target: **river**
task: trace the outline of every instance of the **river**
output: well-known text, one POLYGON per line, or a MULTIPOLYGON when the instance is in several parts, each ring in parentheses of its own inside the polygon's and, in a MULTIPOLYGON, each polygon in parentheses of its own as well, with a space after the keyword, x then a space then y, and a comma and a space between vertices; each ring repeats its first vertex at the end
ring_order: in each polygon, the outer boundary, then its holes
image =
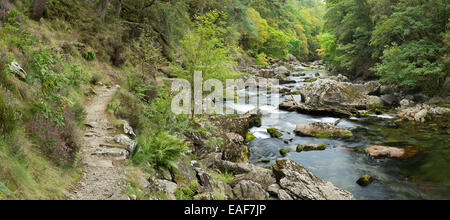
MULTIPOLYGON (((249 144, 251 154, 250 161, 255 164, 268 165, 283 157, 279 152, 281 148, 295 150, 298 144, 327 144, 327 149, 323 151, 298 152, 292 152, 285 156, 303 166, 320 178, 331 182, 336 186, 349 191, 358 199, 390 200, 401 199, 450 199, 450 133, 448 124, 443 125, 439 124, 415 125, 399 128, 394 125, 395 118, 389 114, 385 114, 363 119, 354 118, 344 119, 338 123, 339 127, 351 129, 354 134, 354 138, 347 140, 334 140, 330 139, 294 136, 293 131, 297 124, 307 124, 315 122, 335 123, 339 118, 321 117, 278 110, 279 103, 273 103, 260 107, 263 114, 262 127, 255 127, 250 130, 257 138, 249 144), (401 160, 397 159, 373 159, 365 155, 364 149, 375 144, 395 144, 420 146, 422 150, 413 158, 401 160), (355 181, 367 173, 377 179, 370 185, 366 187, 359 186, 355 181), (278 128, 284 135, 281 139, 271 138, 266 129, 272 127, 278 128), (284 143, 284 140, 294 139, 288 144, 284 143)), ((297 83, 281 85, 292 88, 299 87, 306 83, 304 78, 313 77, 317 73, 324 77, 330 74, 325 70, 309 69, 298 65, 295 71, 306 73, 304 77, 289 77, 297 83)), ((244 105, 236 105, 232 103, 227 103, 235 108, 240 114, 257 107, 248 104, 244 105)), ((286 98, 278 94, 272 94, 268 96, 278 95, 280 103, 286 98)), ((301 96, 296 96, 297 101, 301 100, 301 96)), ((250 95, 250 100, 258 97, 250 95)))

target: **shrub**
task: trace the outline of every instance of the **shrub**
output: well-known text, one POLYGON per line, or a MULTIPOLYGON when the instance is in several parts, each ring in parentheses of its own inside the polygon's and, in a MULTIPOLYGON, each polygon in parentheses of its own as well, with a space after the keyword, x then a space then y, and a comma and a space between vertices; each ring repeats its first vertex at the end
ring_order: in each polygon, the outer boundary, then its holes
POLYGON ((95 60, 96 56, 95 58, 95 53, 91 51, 86 51, 82 53, 82 57, 86 60, 88 61, 92 61, 95 60))
POLYGON ((139 143, 139 147, 138 152, 134 155, 133 159, 136 163, 140 164, 148 162, 155 167, 175 167, 174 161, 189 150, 185 141, 176 137, 170 135, 166 132, 161 132, 157 134, 153 134, 152 130, 149 129, 142 134, 143 135, 138 136, 137 141, 139 143))
POLYGON ((103 75, 99 73, 94 73, 91 77, 90 82, 91 84, 96 85, 100 83, 103 79, 103 75))
POLYGON ((132 73, 127 75, 127 79, 126 86, 127 84, 127 89, 143 100, 147 102, 149 102, 154 99, 157 95, 158 91, 157 90, 157 86, 153 85, 155 84, 149 80, 147 80, 145 76, 142 74, 134 73, 132 73))
POLYGON ((18 123, 21 118, 22 117, 20 112, 16 110, 16 102, 11 93, 10 90, 8 90, 4 89, 2 85, 0 85, 0 133, 9 133, 13 131, 16 127, 18 123))
POLYGON ((47 119, 38 115, 36 115, 33 123, 31 128, 34 136, 39 144, 39 148, 40 152, 46 155, 51 159, 57 164, 61 166, 67 165, 73 158, 73 150, 68 144, 69 140, 65 137, 63 129, 59 126, 54 123, 52 119, 47 119))
POLYGON ((70 64, 69 66, 68 64, 68 68, 67 72, 68 72, 67 76, 69 85, 73 86, 74 87, 80 87, 81 84, 87 82, 89 79, 89 77, 87 73, 83 71, 83 69, 78 65, 74 65, 70 64))
POLYGON ((261 53, 256 56, 255 64, 258 65, 267 66, 269 65, 267 61, 267 55, 265 53, 261 53))

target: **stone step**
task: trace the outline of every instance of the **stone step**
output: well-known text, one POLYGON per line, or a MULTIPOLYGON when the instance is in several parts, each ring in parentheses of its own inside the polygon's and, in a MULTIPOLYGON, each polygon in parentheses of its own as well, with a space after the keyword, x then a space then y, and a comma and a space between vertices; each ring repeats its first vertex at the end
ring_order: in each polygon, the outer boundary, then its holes
POLYGON ((92 155, 96 155, 109 156, 115 157, 128 156, 128 151, 124 149, 118 148, 109 148, 111 149, 106 149, 98 152, 92 153, 92 155))

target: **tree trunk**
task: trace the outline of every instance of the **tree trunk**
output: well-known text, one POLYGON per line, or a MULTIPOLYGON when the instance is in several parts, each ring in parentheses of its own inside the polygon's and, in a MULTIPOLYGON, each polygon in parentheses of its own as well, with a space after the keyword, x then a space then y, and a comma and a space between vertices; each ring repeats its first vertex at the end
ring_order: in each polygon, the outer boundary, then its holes
POLYGON ((33 10, 32 19, 38 21, 43 17, 44 13, 45 6, 46 4, 46 0, 35 0, 33 6, 33 10))
POLYGON ((100 20, 104 20, 106 15, 108 3, 108 0, 100 0, 99 3, 97 10, 100 18, 102 19, 100 20))

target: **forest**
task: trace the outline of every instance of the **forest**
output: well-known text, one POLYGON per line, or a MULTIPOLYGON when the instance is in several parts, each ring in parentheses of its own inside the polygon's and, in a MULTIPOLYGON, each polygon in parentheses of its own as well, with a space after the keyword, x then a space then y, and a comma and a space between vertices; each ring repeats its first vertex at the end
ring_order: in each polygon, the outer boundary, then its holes
MULTIPOLYGON (((450 36, 449 0, 84 0, 0 0, 0 199, 11 200, 122 200, 246 200, 449 199, 450 168, 448 146, 443 146, 449 140, 450 92, 449 64, 450 36), (229 79, 278 79, 281 85, 277 90, 267 87, 269 99, 279 90, 281 102, 265 106, 251 106, 251 100, 260 94, 237 94, 223 100, 237 112, 231 115, 175 114, 171 109, 176 92, 171 85, 176 79, 185 79, 192 83, 194 71, 201 71, 204 80, 217 79, 225 83, 229 79), (289 176, 293 172, 308 179, 308 193, 299 195, 299 180, 289 176), (407 184, 397 186, 401 179, 408 179, 407 184), (378 156, 381 146, 386 153, 378 156), (243 104, 237 103, 241 98, 248 102, 243 104), (319 191, 331 192, 323 196, 319 191), (287 180, 294 183, 283 185, 287 180)), ((257 84, 260 93, 264 85, 257 84)))

